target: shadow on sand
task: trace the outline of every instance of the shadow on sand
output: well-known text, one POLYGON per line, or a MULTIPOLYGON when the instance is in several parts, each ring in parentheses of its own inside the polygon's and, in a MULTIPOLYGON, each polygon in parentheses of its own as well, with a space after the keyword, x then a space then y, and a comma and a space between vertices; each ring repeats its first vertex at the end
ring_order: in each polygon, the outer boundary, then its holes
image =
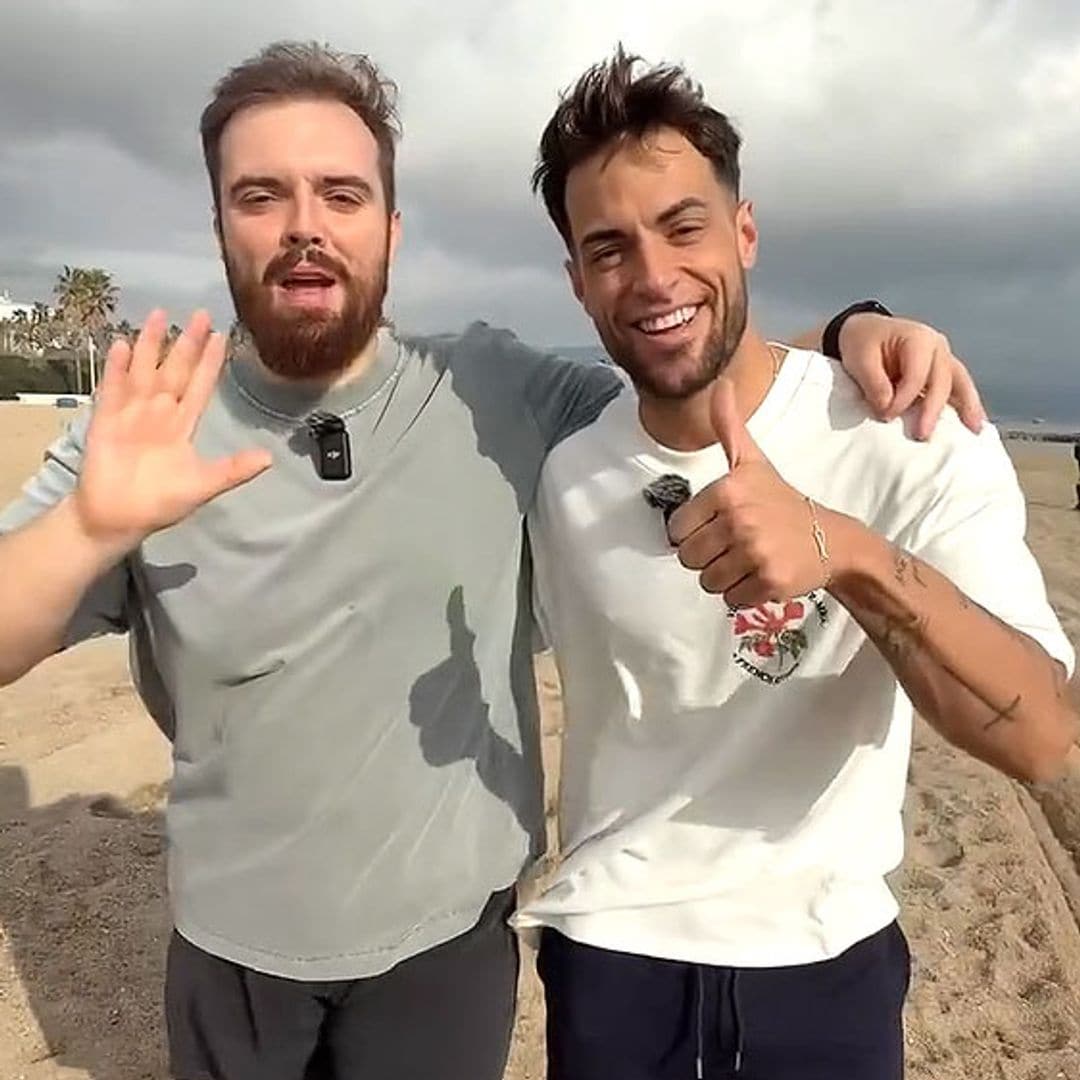
POLYGON ((12 1075, 53 1075, 33 1068, 45 1062, 85 1072, 93 1080, 166 1080, 161 998, 169 920, 165 898, 163 792, 161 785, 147 785, 123 800, 112 797, 69 797, 42 807, 31 807, 26 776, 20 767, 0 765, 0 929, 4 946, 13 958, 22 989, 41 1034, 27 1034, 24 1055, 11 1058, 12 1075))

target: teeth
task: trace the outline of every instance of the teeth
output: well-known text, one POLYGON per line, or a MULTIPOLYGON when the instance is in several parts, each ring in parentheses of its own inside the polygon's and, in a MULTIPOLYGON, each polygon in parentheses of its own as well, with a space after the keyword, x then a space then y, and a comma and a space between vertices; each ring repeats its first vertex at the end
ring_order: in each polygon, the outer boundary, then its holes
POLYGON ((665 315, 640 321, 637 325, 646 333, 655 333, 671 329, 689 322, 697 312, 697 306, 687 306, 675 310, 665 315))

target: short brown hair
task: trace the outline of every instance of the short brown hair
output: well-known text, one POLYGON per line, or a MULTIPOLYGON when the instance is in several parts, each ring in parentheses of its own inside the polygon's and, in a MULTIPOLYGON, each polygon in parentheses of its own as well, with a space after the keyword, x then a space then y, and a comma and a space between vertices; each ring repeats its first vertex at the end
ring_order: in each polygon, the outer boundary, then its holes
POLYGON ((568 246, 572 247, 570 223, 564 202, 570 170, 611 144, 627 139, 640 139, 662 126, 678 130, 711 164, 718 179, 738 198, 740 179, 738 156, 741 140, 727 116, 706 104, 702 89, 679 65, 661 64, 634 74, 641 57, 627 54, 620 44, 611 58, 589 68, 561 98, 542 135, 537 162, 532 179, 532 190, 541 192, 548 213, 568 246))
POLYGON ((340 102, 354 111, 371 131, 379 148, 379 170, 388 210, 395 208, 394 149, 401 130, 396 108, 397 88, 366 55, 342 53, 317 43, 276 42, 228 72, 214 87, 214 96, 201 115, 200 128, 205 162, 211 183, 215 208, 220 210, 220 145, 222 134, 230 119, 243 108, 273 100, 324 99, 340 102))

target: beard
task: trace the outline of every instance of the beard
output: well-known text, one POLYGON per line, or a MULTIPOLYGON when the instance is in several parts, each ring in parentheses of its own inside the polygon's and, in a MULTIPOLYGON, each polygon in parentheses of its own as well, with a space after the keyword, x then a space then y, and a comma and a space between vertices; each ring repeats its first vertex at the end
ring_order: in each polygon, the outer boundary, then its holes
POLYGON ((598 327, 598 331, 608 353, 616 365, 626 371, 639 393, 655 398, 673 400, 691 398, 706 388, 728 367, 745 334, 748 318, 746 271, 740 267, 738 280, 731 296, 726 278, 720 280, 721 310, 697 358, 691 354, 692 345, 659 364, 644 362, 639 359, 633 346, 598 327))
POLYGON ((261 362, 274 374, 293 379, 329 377, 343 372, 368 344, 381 323, 389 270, 389 245, 388 238, 373 275, 367 279, 351 276, 344 265, 330 255, 310 246, 294 248, 275 257, 267 267, 261 281, 242 278, 226 255, 225 270, 237 317, 249 335, 261 362), (302 261, 332 275, 344 291, 344 303, 340 312, 299 310, 282 312, 274 308, 272 286, 281 282, 302 261))

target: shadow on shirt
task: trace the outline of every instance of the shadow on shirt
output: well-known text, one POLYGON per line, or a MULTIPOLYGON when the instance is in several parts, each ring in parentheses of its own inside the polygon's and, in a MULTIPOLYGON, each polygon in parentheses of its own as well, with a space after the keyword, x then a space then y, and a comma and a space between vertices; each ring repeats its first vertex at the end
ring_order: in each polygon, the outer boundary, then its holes
MULTIPOLYGON (((524 752, 495 730, 491 723, 489 703, 485 699, 474 649, 476 636, 467 623, 463 587, 455 586, 446 603, 446 619, 449 637, 449 656, 416 680, 409 694, 411 722, 418 728, 421 749, 426 763, 439 768, 460 761, 473 760, 479 778, 490 793, 510 806, 522 828, 538 843, 542 829, 540 761, 538 751, 532 751, 539 739, 539 723, 534 686, 515 688, 524 752)), ((523 639, 528 628, 519 617, 514 648, 527 647, 528 641, 523 639)), ((531 652, 526 652, 523 667, 531 675, 531 652)))

